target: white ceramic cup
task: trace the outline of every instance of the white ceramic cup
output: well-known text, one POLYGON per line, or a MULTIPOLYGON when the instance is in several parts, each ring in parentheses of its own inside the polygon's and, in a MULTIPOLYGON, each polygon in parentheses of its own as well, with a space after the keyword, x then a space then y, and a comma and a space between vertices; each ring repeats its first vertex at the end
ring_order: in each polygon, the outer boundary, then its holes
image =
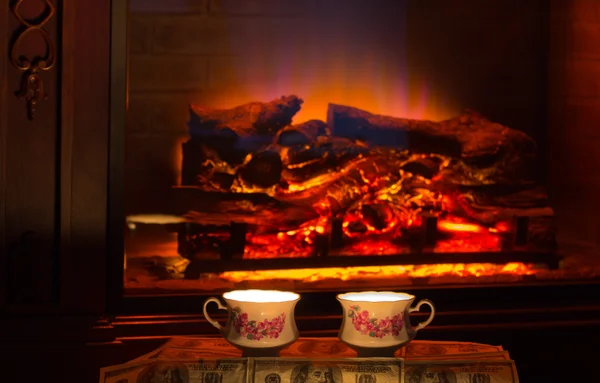
POLYGON ((350 293, 340 294, 337 298, 343 309, 343 319, 338 338, 361 356, 393 356, 395 351, 413 340, 419 330, 424 328, 431 323, 435 315, 435 308, 432 302, 425 299, 419 301, 415 307, 411 307, 416 297, 405 293, 367 291, 367 292, 350 293), (431 312, 427 320, 413 328, 409 318, 411 312, 418 311, 424 305, 430 306, 431 312))
POLYGON ((237 290, 225 293, 221 296, 227 305, 222 304, 220 300, 214 297, 207 299, 204 304, 203 313, 207 321, 217 329, 230 344, 243 351, 243 356, 278 356, 279 352, 297 340, 299 335, 294 318, 294 309, 301 296, 295 293, 271 290, 237 290), (227 323, 223 326, 209 316, 206 308, 211 302, 215 303, 220 310, 226 310, 228 314, 227 323))

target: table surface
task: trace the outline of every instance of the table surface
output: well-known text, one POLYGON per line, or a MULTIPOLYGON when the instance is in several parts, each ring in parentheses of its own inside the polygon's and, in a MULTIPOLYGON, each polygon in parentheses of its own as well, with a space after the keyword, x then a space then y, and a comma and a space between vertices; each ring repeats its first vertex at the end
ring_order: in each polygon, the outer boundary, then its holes
MULTIPOLYGON (((475 358, 505 360, 510 358, 507 351, 503 350, 502 346, 497 346, 474 343, 445 341, 424 341, 414 340, 405 347, 400 348, 396 353, 395 357, 410 360, 475 358)), ((173 337, 158 349, 137 359, 149 358, 184 359, 209 358, 238 358, 242 356, 241 352, 222 338, 192 337, 173 337)), ((353 358, 357 357, 355 352, 337 338, 299 338, 295 343, 280 352, 280 357, 285 358, 353 358)))

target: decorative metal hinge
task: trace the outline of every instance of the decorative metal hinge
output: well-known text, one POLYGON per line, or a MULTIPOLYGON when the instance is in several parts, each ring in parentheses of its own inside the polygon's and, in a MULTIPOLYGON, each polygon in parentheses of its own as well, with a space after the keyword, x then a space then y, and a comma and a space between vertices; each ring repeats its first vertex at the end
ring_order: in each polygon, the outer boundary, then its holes
POLYGON ((52 19, 56 12, 56 9, 50 0, 42 0, 45 4, 45 9, 36 17, 36 21, 27 20, 20 14, 20 6, 29 0, 17 0, 12 3, 11 9, 12 13, 22 26, 11 45, 10 60, 13 66, 24 73, 22 78, 20 90, 16 92, 17 97, 26 99, 28 117, 31 121, 35 115, 37 103, 41 100, 46 100, 48 97, 44 90, 43 78, 40 76, 41 72, 50 70, 54 66, 56 59, 56 47, 49 34, 43 27, 52 19), (26 36, 36 33, 43 38, 47 50, 44 56, 35 56, 31 58, 20 56, 18 53, 20 45, 26 36))

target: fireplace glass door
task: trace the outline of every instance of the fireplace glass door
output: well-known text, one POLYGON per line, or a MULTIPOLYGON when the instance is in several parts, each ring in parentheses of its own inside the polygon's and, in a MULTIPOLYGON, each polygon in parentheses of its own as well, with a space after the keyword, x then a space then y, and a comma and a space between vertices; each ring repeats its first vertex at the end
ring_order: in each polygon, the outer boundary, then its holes
POLYGON ((360 287, 393 288, 420 282, 434 285, 511 282, 554 278, 560 273, 555 214, 548 189, 548 9, 545 1, 329 0, 129 0, 128 29, 128 84, 124 191, 125 287, 128 294, 197 292, 256 287, 308 290, 360 287))

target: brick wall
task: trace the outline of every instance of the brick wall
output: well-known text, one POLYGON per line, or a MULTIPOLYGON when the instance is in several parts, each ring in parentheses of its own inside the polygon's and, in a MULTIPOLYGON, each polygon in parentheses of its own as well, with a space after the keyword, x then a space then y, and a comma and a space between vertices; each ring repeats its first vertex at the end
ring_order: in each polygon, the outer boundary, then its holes
POLYGON ((167 199, 171 185, 177 184, 180 161, 180 143, 187 138, 188 103, 197 102, 212 106, 221 106, 250 101, 247 92, 240 92, 242 82, 238 73, 249 64, 237 59, 251 43, 256 45, 263 41, 272 41, 283 29, 296 27, 305 20, 311 2, 268 0, 250 1, 176 0, 130 0, 129 44, 130 48, 129 105, 126 133, 126 167, 125 196, 127 213, 159 212, 167 199), (223 96, 232 98, 229 103, 223 103, 223 96))
POLYGON ((600 225, 599 221, 600 209, 600 0, 559 0, 552 2, 551 25, 550 75, 548 145, 549 160, 548 164, 549 184, 558 216, 559 228, 559 237, 565 246, 574 245, 583 247, 585 251, 597 256, 600 243, 600 225))
POLYGON ((348 102, 361 108, 361 101, 386 105, 404 103, 395 113, 408 117, 448 117, 464 108, 475 109, 498 121, 532 134, 545 148, 546 126, 546 41, 544 0, 455 0, 451 2, 435 0, 156 0, 130 0, 130 99, 126 139, 126 202, 128 213, 159 211, 177 177, 179 143, 187 137, 188 102, 198 102, 213 106, 229 106, 253 100, 268 100, 283 94, 296 93, 309 103, 318 97, 340 102, 339 96, 352 95, 348 102), (333 82, 324 89, 314 91, 314 79, 356 85, 350 93, 333 82), (291 72, 302 75, 289 82, 291 72), (333 72, 330 64, 334 61, 338 64, 333 72))

